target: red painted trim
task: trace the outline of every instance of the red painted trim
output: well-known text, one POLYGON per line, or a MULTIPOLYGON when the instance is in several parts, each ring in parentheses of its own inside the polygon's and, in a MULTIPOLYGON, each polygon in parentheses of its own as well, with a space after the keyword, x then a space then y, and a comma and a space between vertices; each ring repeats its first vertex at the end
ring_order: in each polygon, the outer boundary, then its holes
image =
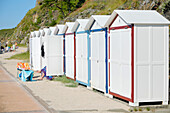
MULTIPOLYGON (((112 28, 117 29, 124 29, 126 27, 131 28, 131 42, 132 40, 131 45, 131 73, 132 71, 131 78, 131 99, 120 95, 115 93, 111 92, 109 88, 109 94, 110 94, 119 98, 129 101, 133 103, 134 101, 134 25, 130 26, 125 26, 115 27, 109 28, 109 34, 110 34, 110 30, 114 29, 112 28)), ((109 63, 109 87, 110 85, 110 61, 109 63)), ((110 58, 110 36, 109 37, 109 60, 110 58)))
POLYGON ((73 78, 67 77, 65 78, 69 79, 74 80, 73 78))
POLYGON ((116 16, 112 21, 109 26, 109 29, 110 27, 116 19, 118 17, 118 13, 116 16))
POLYGON ((76 40, 75 31, 74 34, 74 79, 76 82, 76 40))
POLYGON ((120 29, 131 28, 131 26, 127 25, 126 26, 122 26, 114 27, 110 27, 109 30, 113 30, 112 29, 116 30, 120 29))
POLYGON ((67 33, 64 35, 71 35, 75 33, 73 33, 67 33))
POLYGON ((127 101, 131 101, 131 99, 120 95, 112 92, 109 90, 109 94, 113 95, 113 96, 123 99, 127 101))
POLYGON ((132 78, 131 83, 132 81, 131 85, 132 83, 131 88, 131 99, 132 101, 130 102, 134 102, 134 25, 132 25, 131 34, 131 42, 132 40, 131 45, 132 46, 131 49, 132 49, 131 52, 131 66, 132 64, 131 68, 132 78))
MULTIPOLYGON (((109 41, 108 45, 109 43, 108 48, 108 58, 110 61, 110 34, 109 36, 109 41)), ((108 75, 109 83, 109 87, 110 85, 110 62, 108 63, 108 67, 109 73, 108 71, 109 77, 108 75)), ((110 28, 109 30, 109 35, 110 33, 110 28)))

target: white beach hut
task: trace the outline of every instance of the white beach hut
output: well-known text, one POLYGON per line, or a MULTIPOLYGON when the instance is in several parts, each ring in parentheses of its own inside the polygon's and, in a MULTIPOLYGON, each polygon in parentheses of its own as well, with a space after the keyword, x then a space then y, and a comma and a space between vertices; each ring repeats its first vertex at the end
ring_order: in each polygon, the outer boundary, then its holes
POLYGON ((30 66, 32 70, 33 62, 33 48, 32 50, 33 46, 32 48, 33 42, 33 40, 35 36, 35 33, 33 32, 30 33, 29 43, 29 47, 30 59, 30 66))
MULTIPOLYGON (((42 38, 44 37, 45 33, 43 29, 38 30, 40 31, 40 47, 42 44, 42 38)), ((42 65, 42 57, 40 57, 40 68, 42 69, 43 68, 42 65)), ((42 55, 41 51, 42 53, 41 48, 41 46, 40 48, 40 52, 42 55)))
POLYGON ((40 31, 34 31, 35 35, 35 37, 34 37, 32 46, 33 54, 32 52, 33 58, 33 65, 32 69, 35 70, 40 70, 41 68, 41 63, 40 65, 41 58, 40 60, 41 56, 41 51, 40 50, 41 46, 40 41, 40 31))
POLYGON ((43 39, 42 43, 44 47, 43 47, 42 48, 42 54, 43 52, 43 48, 44 48, 44 55, 41 56, 45 56, 43 58, 44 61, 43 62, 44 64, 42 65, 46 66, 46 75, 49 76, 58 75, 62 75, 64 74, 63 67, 63 37, 57 35, 59 31, 58 27, 56 25, 55 27, 51 27, 48 29, 44 29, 45 35, 43 38, 43 39), (48 35, 45 34, 47 33, 48 35))
POLYGON ((66 54, 65 52, 66 60, 66 77, 72 79, 76 80, 76 64, 75 53, 76 55, 75 51, 76 53, 75 49, 76 50, 75 38, 75 34, 76 33, 72 32, 73 25, 74 27, 74 22, 66 22, 65 27, 64 25, 63 33, 65 33, 65 50, 66 54))
MULTIPOLYGON (((50 36, 51 31, 50 30, 49 28, 45 28, 43 30, 44 32, 44 36, 42 37, 41 50, 41 61, 42 59, 41 63, 42 61, 41 65, 42 64, 41 68, 45 68, 43 67, 47 66, 47 56, 48 58, 47 51, 48 53, 47 48, 48 44, 47 46, 48 42, 47 44, 48 39, 50 36)), ((47 76, 47 72, 46 70, 46 74, 47 76)))
POLYGON ((163 105, 168 105, 169 87, 169 67, 169 26, 170 22, 158 13, 158 12, 151 10, 115 10, 105 25, 105 27, 109 27, 110 36, 109 41, 109 94, 123 99, 129 101, 130 106, 139 106, 139 102, 156 102, 161 101, 163 105))
POLYGON ((90 19, 77 19, 75 22, 74 26, 73 24, 72 32, 75 32, 76 34, 76 81, 79 83, 87 86, 90 87, 90 62, 89 58, 90 52, 90 45, 89 34, 89 30, 87 30, 86 32, 85 27, 87 24, 89 20, 90 19))
POLYGON ((62 57, 63 61, 63 66, 62 64, 63 68, 63 72, 65 75, 65 68, 66 70, 65 65, 65 33, 64 35, 63 30, 65 25, 59 24, 57 26, 56 24, 57 30, 57 37, 61 39, 63 41, 61 42, 63 47, 62 46, 63 51, 62 49, 63 53, 63 59, 62 57))
POLYGON ((90 19, 85 28, 85 30, 90 30, 90 35, 91 43, 90 48, 91 46, 91 58, 90 56, 91 62, 91 87, 101 91, 105 93, 108 93, 108 88, 107 67, 107 28, 104 27, 107 21, 110 16, 108 15, 92 15, 90 18, 90 19))

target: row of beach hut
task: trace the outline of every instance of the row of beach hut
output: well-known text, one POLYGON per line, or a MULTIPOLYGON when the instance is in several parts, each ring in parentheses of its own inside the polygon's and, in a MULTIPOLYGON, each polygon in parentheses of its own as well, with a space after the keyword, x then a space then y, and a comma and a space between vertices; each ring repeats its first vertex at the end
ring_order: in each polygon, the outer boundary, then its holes
POLYGON ((169 87, 169 26, 170 22, 157 12, 152 10, 116 10, 110 15, 93 15, 88 19, 78 19, 74 22, 66 22, 65 25, 57 25, 54 27, 45 28, 38 31, 31 32, 30 45, 30 63, 33 70, 39 70, 46 66, 47 72, 47 76, 56 75, 65 75, 69 78, 74 80, 81 84, 85 85, 89 88, 93 88, 103 92, 110 97, 117 97, 122 99, 128 101, 130 106, 139 106, 139 102, 160 102, 164 105, 168 105, 169 87))

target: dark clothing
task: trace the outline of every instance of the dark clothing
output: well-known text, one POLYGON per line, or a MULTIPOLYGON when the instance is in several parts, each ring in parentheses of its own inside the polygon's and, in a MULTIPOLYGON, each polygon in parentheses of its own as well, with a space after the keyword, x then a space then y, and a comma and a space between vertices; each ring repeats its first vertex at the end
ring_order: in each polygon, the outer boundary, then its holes
POLYGON ((44 45, 42 45, 41 48, 41 56, 44 57, 45 57, 44 45))

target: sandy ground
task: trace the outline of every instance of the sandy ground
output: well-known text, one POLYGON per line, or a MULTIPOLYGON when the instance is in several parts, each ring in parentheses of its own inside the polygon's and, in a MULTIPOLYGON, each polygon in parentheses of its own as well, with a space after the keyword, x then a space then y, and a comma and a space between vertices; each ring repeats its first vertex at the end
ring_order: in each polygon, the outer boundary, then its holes
MULTIPOLYGON (((76 88, 73 88, 65 87, 63 83, 54 81, 42 80, 43 81, 23 82, 21 81, 19 82, 26 86, 30 92, 32 94, 51 112, 64 113, 115 113, 121 113, 128 112, 130 108, 127 103, 117 99, 111 99, 105 96, 102 93, 89 90, 85 87, 80 85, 76 88)), ((20 48, 14 53, 14 52, 2 54, 0 54, 0 61, 5 68, 14 76, 17 77, 16 65, 19 60, 9 60, 3 59, 9 57, 14 54, 22 52, 26 51, 26 48, 20 48)), ((35 76, 39 76, 36 73, 35 76)))

